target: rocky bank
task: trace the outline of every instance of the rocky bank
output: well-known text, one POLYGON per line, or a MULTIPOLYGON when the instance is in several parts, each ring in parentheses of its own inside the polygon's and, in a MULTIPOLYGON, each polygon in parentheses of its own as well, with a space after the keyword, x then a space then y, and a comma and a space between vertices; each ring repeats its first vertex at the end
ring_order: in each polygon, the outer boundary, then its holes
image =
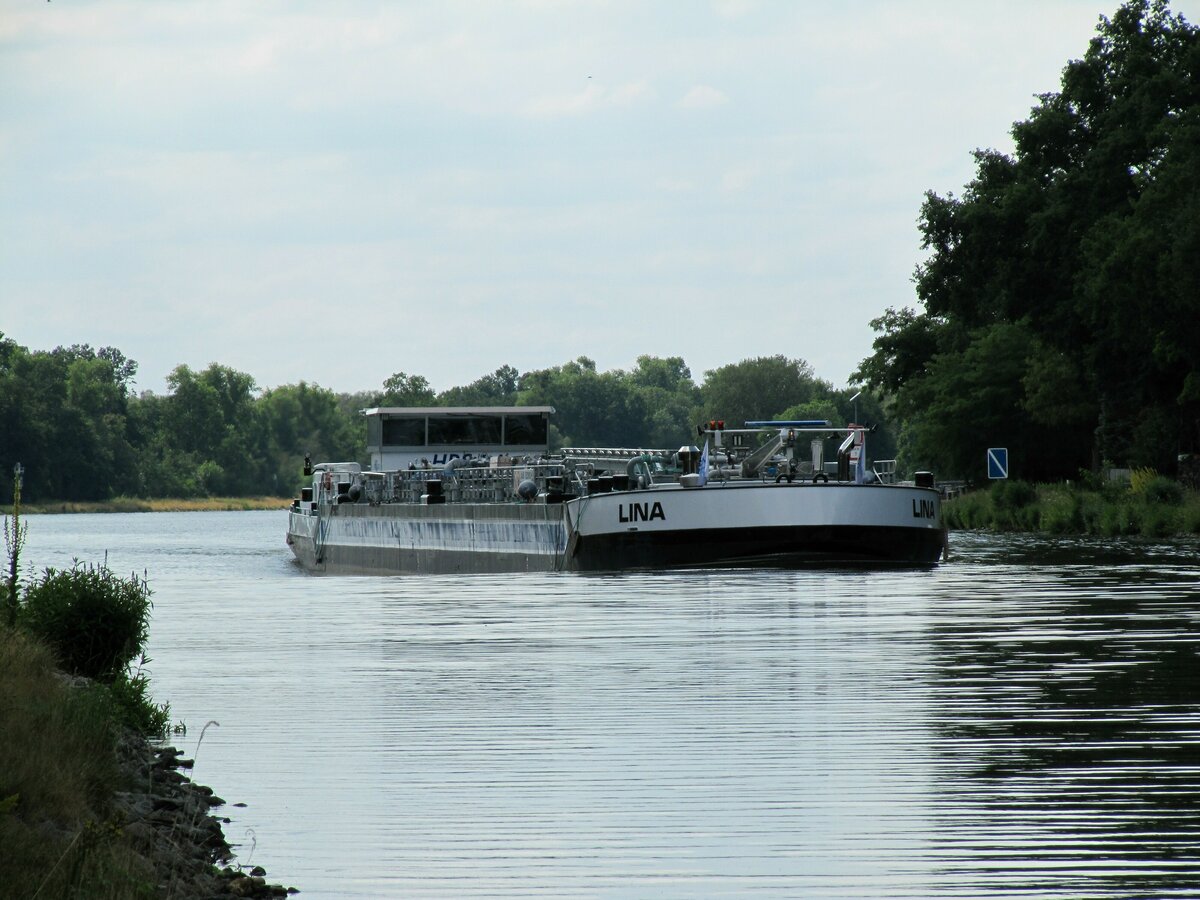
POLYGON ((173 747, 155 747, 138 734, 127 733, 118 744, 118 761, 130 787, 115 797, 116 820, 135 851, 145 857, 157 874, 160 896, 174 900, 203 900, 234 897, 268 898, 298 893, 297 889, 269 883, 260 866, 248 871, 228 866, 233 854, 220 826, 230 820, 218 818, 213 811, 225 803, 210 788, 196 784, 182 772, 193 765, 173 747))

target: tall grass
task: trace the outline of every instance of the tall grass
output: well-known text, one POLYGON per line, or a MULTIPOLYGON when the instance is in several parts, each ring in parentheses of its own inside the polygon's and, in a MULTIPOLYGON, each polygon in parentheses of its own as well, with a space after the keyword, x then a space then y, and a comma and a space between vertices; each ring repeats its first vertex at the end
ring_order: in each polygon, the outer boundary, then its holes
POLYGON ((1131 486, 1086 481, 1076 484, 1033 485, 1019 481, 998 481, 988 489, 972 491, 943 504, 944 519, 949 528, 962 530, 1039 531, 1055 534, 1082 534, 1102 536, 1133 536, 1163 537, 1186 534, 1200 534, 1200 493, 1185 490, 1176 482, 1153 473, 1139 471, 1131 486))
POLYGON ((103 685, 75 689, 58 673, 53 651, 29 635, 0 626, 0 799, 0 896, 18 898, 147 898, 155 896, 153 876, 146 862, 130 848, 107 810, 112 797, 122 787, 116 763, 116 728, 103 685))

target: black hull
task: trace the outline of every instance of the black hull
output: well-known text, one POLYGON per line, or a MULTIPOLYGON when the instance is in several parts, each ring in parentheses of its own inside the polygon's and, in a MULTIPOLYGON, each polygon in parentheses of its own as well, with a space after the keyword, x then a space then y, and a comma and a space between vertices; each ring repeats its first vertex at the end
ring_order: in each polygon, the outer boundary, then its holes
POLYGON ((749 528, 726 530, 599 535, 580 537, 573 556, 564 567, 576 571, 603 571, 634 568, 664 568, 751 565, 786 566, 888 566, 909 567, 934 566, 942 557, 946 539, 942 530, 874 526, 800 526, 788 528, 749 528))

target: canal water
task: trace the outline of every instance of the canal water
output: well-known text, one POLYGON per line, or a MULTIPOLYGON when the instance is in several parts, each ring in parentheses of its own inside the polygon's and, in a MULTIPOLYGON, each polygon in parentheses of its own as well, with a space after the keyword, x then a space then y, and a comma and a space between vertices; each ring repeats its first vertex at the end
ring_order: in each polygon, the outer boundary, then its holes
POLYGON ((1200 898, 1200 575, 1196 542, 1135 542, 954 535, 952 560, 929 572, 726 570, 623 574, 380 578, 312 577, 296 569, 284 544, 285 512, 31 516, 25 562, 37 568, 104 561, 119 574, 146 572, 155 595, 149 666, 155 694, 188 729, 173 742, 197 761, 193 776, 228 800, 226 832, 244 865, 264 864, 272 878, 315 898, 503 897, 1200 898))

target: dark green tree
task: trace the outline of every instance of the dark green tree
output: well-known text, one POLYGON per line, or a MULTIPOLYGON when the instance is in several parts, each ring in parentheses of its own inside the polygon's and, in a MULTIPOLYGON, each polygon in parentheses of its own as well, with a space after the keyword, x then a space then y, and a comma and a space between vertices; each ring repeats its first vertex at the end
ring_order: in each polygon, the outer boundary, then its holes
POLYGON ((418 375, 409 375, 403 372, 397 372, 383 382, 383 394, 379 397, 376 406, 416 407, 437 405, 436 394, 425 377, 418 375))
POLYGON ((627 376, 618 371, 599 373, 594 362, 586 356, 553 368, 526 373, 521 378, 518 402, 523 405, 551 405, 558 411, 552 420, 553 442, 569 446, 625 447, 631 444, 647 446, 645 399, 631 385, 627 376))
POLYGON ((833 390, 829 383, 816 378, 810 365, 803 360, 776 355, 745 360, 705 372, 705 380, 701 388, 702 404, 698 421, 717 419, 726 421, 728 427, 741 427, 745 421, 772 419, 788 408, 828 398, 833 390))
POLYGON ((438 395, 437 404, 443 406, 509 406, 515 403, 519 382, 519 371, 510 365, 505 365, 465 386, 451 388, 438 395))
MULTIPOLYGON (((1200 43, 1197 29, 1170 12, 1166 0, 1132 0, 1101 21, 1084 57, 1065 66, 1059 92, 1043 94, 1027 120, 1013 125, 1014 152, 976 151, 976 174, 961 197, 927 194, 919 223, 929 257, 916 271, 916 288, 923 312, 890 310, 873 324, 881 334, 856 375, 896 399, 901 412, 919 411, 921 420, 943 422, 951 412, 969 420, 994 421, 991 392, 965 398, 936 388, 971 383, 969 372, 954 380, 947 370, 957 361, 971 366, 989 354, 988 329, 1004 323, 1028 335, 1020 364, 1010 363, 993 374, 1013 381, 1004 389, 1016 398, 996 439, 1009 444, 1026 439, 1019 453, 1049 476, 1073 476, 1080 459, 1151 465, 1169 472, 1179 451, 1196 448, 1200 434, 1200 285, 1193 260, 1200 244, 1200 43)), ((948 452, 958 465, 983 454, 985 438, 962 433, 973 445, 948 452)), ((917 445, 931 449, 916 422, 909 431, 917 445)))
POLYGON ((645 419, 640 429, 642 440, 638 442, 643 447, 672 449, 690 441, 696 422, 692 421, 700 401, 700 390, 693 381, 690 370, 681 357, 662 358, 644 355, 638 357, 636 366, 627 376, 629 383, 641 399, 641 408, 645 410, 645 419))
POLYGON ((235 495, 251 493, 269 484, 270 463, 264 430, 261 426, 255 402, 256 384, 251 376, 214 363, 198 374, 184 364, 176 368, 167 379, 170 392, 159 413, 158 429, 161 436, 162 459, 177 467, 172 479, 188 492, 209 495, 235 495))
MULTIPOLYGON (((136 458, 127 436, 128 382, 137 366, 109 347, 97 352, 85 344, 32 353, 10 341, 0 341, 0 471, 20 460, 26 466, 25 496, 32 501, 51 498, 101 499, 136 485, 136 458)), ((4 484, 11 492, 11 481, 4 484)))
POLYGON ((339 404, 339 397, 331 391, 302 381, 296 385, 285 385, 265 392, 256 404, 262 424, 268 434, 269 484, 261 484, 261 491, 268 493, 290 493, 302 485, 302 462, 305 454, 310 454, 314 461, 361 461, 365 450, 365 430, 362 426, 363 419, 356 409, 344 411, 339 404))

